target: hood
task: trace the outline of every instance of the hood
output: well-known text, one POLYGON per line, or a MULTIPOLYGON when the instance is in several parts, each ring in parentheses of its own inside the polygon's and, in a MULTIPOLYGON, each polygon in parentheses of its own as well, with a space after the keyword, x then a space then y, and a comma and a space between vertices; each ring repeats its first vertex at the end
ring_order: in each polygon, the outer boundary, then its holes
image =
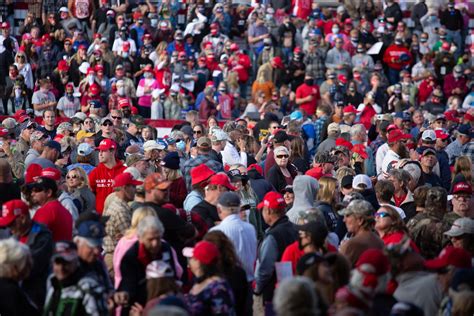
POLYGON ((313 208, 315 205, 316 196, 319 189, 319 184, 317 180, 310 176, 304 175, 300 175, 295 178, 293 184, 294 200, 293 207, 288 211, 293 213, 303 211, 309 208, 313 208))

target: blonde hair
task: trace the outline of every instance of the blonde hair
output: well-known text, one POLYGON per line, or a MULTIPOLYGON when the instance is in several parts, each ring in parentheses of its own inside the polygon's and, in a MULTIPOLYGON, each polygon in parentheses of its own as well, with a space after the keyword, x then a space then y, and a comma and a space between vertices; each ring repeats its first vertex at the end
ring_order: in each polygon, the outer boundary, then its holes
POLYGON ((340 186, 343 177, 349 175, 354 176, 356 175, 354 169, 344 166, 342 167, 340 167, 336 172, 336 178, 340 186))
POLYGON ((336 190, 337 186, 337 181, 335 178, 329 177, 324 177, 324 176, 320 178, 319 183, 320 187, 317 196, 319 201, 321 201, 332 204, 334 201, 334 194, 336 190))
POLYGON ((163 168, 164 171, 166 168, 166 176, 167 180, 172 181, 176 180, 177 179, 182 178, 182 175, 180 170, 178 169, 172 169, 164 167, 163 168))
POLYGON ((144 207, 140 207, 136 209, 133 213, 130 228, 125 232, 125 236, 127 237, 131 237, 135 235, 136 235, 138 225, 142 219, 148 216, 153 216, 157 217, 156 211, 151 207, 145 206, 144 207))
POLYGON ((89 184, 88 177, 84 169, 80 167, 75 167, 68 171, 68 175, 71 171, 77 171, 82 179, 81 185, 77 188, 81 188, 86 187, 90 188, 89 184))

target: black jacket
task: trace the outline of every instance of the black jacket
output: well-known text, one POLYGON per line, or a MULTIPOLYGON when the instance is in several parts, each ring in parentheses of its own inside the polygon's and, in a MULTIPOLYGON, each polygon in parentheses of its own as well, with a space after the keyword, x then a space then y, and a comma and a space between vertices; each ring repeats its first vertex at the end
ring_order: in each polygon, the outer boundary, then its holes
POLYGON ((258 202, 262 201, 266 193, 270 192, 275 190, 272 185, 271 183, 270 183, 261 175, 254 169, 252 169, 248 171, 248 173, 249 181, 252 188, 256 194, 258 198, 258 202))
MULTIPOLYGON (((268 173, 267 179, 273 186, 277 192, 282 192, 282 191, 287 185, 287 183, 283 174, 280 168, 275 164, 273 167, 271 167, 268 173)), ((289 163, 287 166, 287 168, 290 173, 290 174, 293 179, 296 177, 297 173, 296 167, 289 163)))
POLYGON ((201 218, 205 221, 209 228, 215 226, 215 222, 217 222, 221 220, 218 215, 216 206, 213 205, 209 203, 205 200, 203 200, 195 206, 191 211, 195 212, 201 216, 201 218))
POLYGON ((24 291, 20 287, 18 283, 13 280, 5 278, 0 278, 0 315, 11 316, 36 315, 40 315, 40 313, 31 303, 24 291))

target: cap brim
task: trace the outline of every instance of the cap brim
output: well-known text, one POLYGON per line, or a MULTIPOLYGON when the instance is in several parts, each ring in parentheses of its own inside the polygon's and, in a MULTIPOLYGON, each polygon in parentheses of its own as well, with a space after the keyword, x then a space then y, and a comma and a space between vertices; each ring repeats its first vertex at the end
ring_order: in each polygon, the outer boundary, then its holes
POLYGON ((54 254, 52 257, 52 262, 54 262, 59 258, 64 260, 68 262, 71 262, 77 259, 79 257, 75 254, 54 254))
POLYGON ((185 247, 184 249, 183 247, 182 253, 184 257, 191 258, 193 257, 194 249, 195 248, 189 247, 185 247))
POLYGON ((265 205, 264 206, 264 201, 260 202, 256 207, 258 209, 262 209, 265 205))
POLYGON ((110 150, 111 149, 115 149, 115 148, 107 146, 99 146, 98 145, 97 150, 102 151, 110 150))
POLYGON ((0 217, 0 227, 8 227, 16 218, 16 216, 11 216, 13 217, 0 217))
POLYGON ((455 228, 451 228, 451 229, 445 232, 444 234, 450 237, 457 237, 463 235, 464 233, 461 229, 455 228))
POLYGON ((337 213, 341 216, 345 216, 353 213, 351 212, 350 212, 345 208, 343 209, 338 211, 337 213))
POLYGON ((85 239, 90 247, 98 247, 102 245, 102 239, 97 239, 93 238, 81 237, 85 239))

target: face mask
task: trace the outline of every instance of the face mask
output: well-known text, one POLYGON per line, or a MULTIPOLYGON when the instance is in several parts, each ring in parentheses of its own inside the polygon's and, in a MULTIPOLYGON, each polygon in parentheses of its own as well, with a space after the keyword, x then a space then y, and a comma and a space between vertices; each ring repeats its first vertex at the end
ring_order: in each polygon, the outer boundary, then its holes
POLYGON ((264 49, 266 49, 268 50, 272 47, 268 44, 264 44, 264 49))
POLYGON ((149 72, 146 72, 144 75, 145 78, 149 79, 153 78, 153 74, 149 72))
POLYGON ((349 86, 349 91, 352 92, 356 91, 355 90, 355 89, 352 85, 350 88, 349 86))
POLYGON ((226 92, 226 90, 224 89, 219 89, 219 91, 221 94, 225 94, 226 92))
POLYGON ((339 28, 332 28, 332 33, 334 34, 338 34, 339 32, 339 28))
POLYGON ((419 46, 415 45, 414 46, 413 44, 412 49, 416 51, 419 50, 419 46))
POLYGON ((180 140, 180 141, 176 143, 176 147, 178 151, 184 152, 186 148, 186 145, 184 141, 182 140, 180 140))
POLYGON ((128 58, 129 57, 129 53, 127 52, 122 52, 122 57, 124 58, 128 58))
POLYGON ((124 87, 121 87, 117 89, 117 94, 121 96, 125 95, 125 91, 124 87))
POLYGON ((139 25, 142 25, 143 24, 143 20, 139 19, 138 22, 139 25))
POLYGON ((72 101, 74 99, 73 94, 74 93, 66 93, 66 96, 68 100, 72 101))
POLYGON ((114 18, 110 16, 108 17, 107 18, 107 22, 110 24, 112 24, 114 20, 114 18))
POLYGON ((454 78, 459 79, 461 76, 462 75, 456 72, 453 73, 454 78))
POLYGON ((95 80, 95 76, 94 75, 90 75, 89 74, 88 79, 89 84, 93 84, 95 80))
POLYGON ((154 28, 157 26, 158 22, 158 20, 156 19, 151 19, 150 22, 151 26, 154 28))
POLYGON ((126 39, 127 41, 127 34, 121 34, 121 39, 125 41, 126 39))
POLYGON ((359 49, 361 48, 357 49, 357 53, 361 54, 364 53, 364 49, 359 49))
POLYGON ((308 79, 304 81, 306 85, 312 86, 314 81, 315 80, 309 79, 308 79))

